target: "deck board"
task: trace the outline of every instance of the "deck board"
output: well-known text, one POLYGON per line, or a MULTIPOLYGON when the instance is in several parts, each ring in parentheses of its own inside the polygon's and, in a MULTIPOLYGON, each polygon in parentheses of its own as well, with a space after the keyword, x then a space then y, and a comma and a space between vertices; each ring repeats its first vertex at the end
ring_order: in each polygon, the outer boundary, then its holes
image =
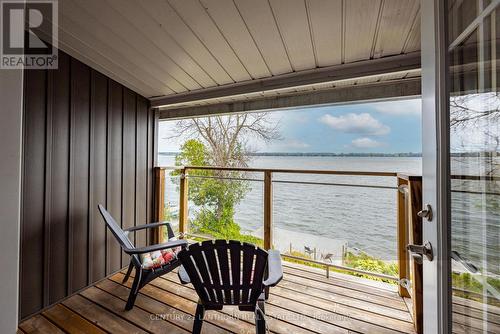
POLYGON ((33 334, 44 333, 65 334, 60 328, 55 325, 42 315, 37 315, 32 317, 20 324, 20 328, 22 333, 33 334))
MULTIPOLYGON (((277 287, 272 289, 266 308, 270 332, 287 334, 292 333, 414 333, 412 319, 404 301, 390 285, 332 272, 329 279, 325 277, 323 272, 306 267, 284 262, 284 279, 277 287)), ((170 273, 155 280, 141 290, 133 310, 124 312, 125 302, 128 296, 131 280, 122 284, 124 273, 120 271, 37 315, 22 322, 19 327, 24 333, 83 333, 171 333, 183 334, 191 332, 197 297, 196 293, 190 285, 181 285, 175 273, 170 273)), ((251 333, 255 331, 253 313, 243 312, 233 307, 227 307, 220 311, 208 311, 203 328, 204 334, 241 333, 251 333)))

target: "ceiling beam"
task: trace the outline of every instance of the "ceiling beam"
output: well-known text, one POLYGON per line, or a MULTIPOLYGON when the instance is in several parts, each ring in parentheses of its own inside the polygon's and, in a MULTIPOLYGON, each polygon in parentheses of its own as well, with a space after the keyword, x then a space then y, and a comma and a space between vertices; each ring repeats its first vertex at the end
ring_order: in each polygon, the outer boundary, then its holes
POLYGON ((157 108, 163 107, 174 104, 232 96, 251 93, 320 83, 389 73, 402 71, 420 69, 420 52, 414 52, 408 54, 393 56, 358 62, 308 70, 285 74, 267 78, 242 82, 167 96, 155 98, 151 98, 151 106, 157 108))
POLYGON ((401 98, 415 98, 420 96, 421 92, 421 77, 398 80, 342 87, 329 89, 282 95, 258 99, 198 106, 161 110, 159 112, 159 119, 185 118, 191 117, 254 111, 267 111, 279 109, 335 104, 342 104, 379 101, 383 100, 401 98))

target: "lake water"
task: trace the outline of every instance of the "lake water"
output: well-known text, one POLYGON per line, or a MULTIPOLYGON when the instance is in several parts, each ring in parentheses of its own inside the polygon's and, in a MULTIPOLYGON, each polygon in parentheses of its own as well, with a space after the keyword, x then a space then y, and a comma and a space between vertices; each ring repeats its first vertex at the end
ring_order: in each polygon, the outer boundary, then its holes
MULTIPOLYGON (((274 242, 278 249, 288 249, 291 245, 294 250, 304 251, 304 246, 317 249, 317 255, 331 253, 338 259, 340 246, 345 245, 351 249, 359 249, 385 260, 396 260, 396 197, 396 177, 345 176, 302 174, 277 174, 273 176, 273 219, 275 230, 274 242), (357 185, 374 185, 392 187, 388 189, 342 186, 287 183, 287 181, 295 182, 299 181, 357 185)), ((249 167, 357 171, 397 172, 421 175, 421 158, 377 157, 317 157, 267 156, 265 157, 254 157, 249 167)), ((251 181, 250 185, 251 189, 236 209, 235 219, 244 232, 261 236, 263 223, 263 181, 251 181)), ((167 181, 166 200, 173 207, 178 206, 178 194, 175 184, 167 181)), ((159 156, 160 166, 174 166, 174 156, 159 156)), ((262 180, 262 173, 248 173, 245 177, 262 180)), ((190 216, 197 209, 191 206, 190 216)))

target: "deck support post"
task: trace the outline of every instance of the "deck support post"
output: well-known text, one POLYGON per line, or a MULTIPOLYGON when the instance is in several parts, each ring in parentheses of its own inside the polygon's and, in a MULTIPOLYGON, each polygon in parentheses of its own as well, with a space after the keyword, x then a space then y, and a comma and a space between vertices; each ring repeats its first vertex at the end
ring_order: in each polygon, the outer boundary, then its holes
MULTIPOLYGON (((165 169, 160 167, 155 167, 154 172, 154 205, 153 218, 154 222, 160 222, 164 220, 165 214, 165 169)), ((152 237, 152 244, 163 242, 162 232, 163 228, 162 227, 154 229, 152 237)))
POLYGON ((272 249, 273 245, 272 220, 272 202, 273 198, 272 191, 272 172, 267 169, 264 173, 264 248, 267 250, 272 249))
POLYGON ((179 231, 181 235, 185 235, 187 231, 188 213, 188 190, 187 169, 183 168, 180 175, 180 191, 179 214, 179 231))

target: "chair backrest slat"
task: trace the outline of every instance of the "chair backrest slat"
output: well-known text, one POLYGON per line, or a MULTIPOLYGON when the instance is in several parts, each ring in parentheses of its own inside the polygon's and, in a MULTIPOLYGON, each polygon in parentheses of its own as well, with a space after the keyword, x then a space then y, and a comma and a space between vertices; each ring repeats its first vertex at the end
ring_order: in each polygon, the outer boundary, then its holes
POLYGON ((267 252, 250 244, 235 241, 216 240, 191 245, 186 249, 180 252, 178 256, 203 304, 211 306, 234 305, 255 305, 263 289, 263 282, 267 261, 267 252))
MULTIPOLYGON (((216 249, 214 248, 206 248, 204 252, 207 262, 208 267, 211 275, 212 280, 215 285, 222 285, 219 271, 219 267, 217 262, 216 249)), ((224 301, 223 296, 222 289, 215 289, 216 301, 222 304, 224 301)))
POLYGON ((192 257, 194 260, 199 273, 201 277, 200 276, 203 286, 207 293, 210 299, 210 301, 214 302, 216 301, 214 289, 212 287, 213 284, 210 278, 209 270, 207 264, 205 260, 205 251, 199 252, 193 252, 192 257))
POLYGON ((231 296, 230 285, 231 287, 230 278, 230 270, 228 252, 227 242, 224 240, 215 240, 215 247, 217 251, 217 255, 219 262, 219 266, 221 274, 222 281, 224 294, 225 304, 231 304, 231 296))
POLYGON ((229 244, 231 263, 231 270, 232 286, 237 288, 232 289, 233 297, 233 304, 239 304, 240 300, 240 289, 237 287, 240 285, 241 267, 240 263, 241 257, 241 245, 239 242, 231 240, 229 244))
MULTIPOLYGON (((243 259, 242 282, 244 286, 250 287, 251 285, 252 271, 252 267, 254 262, 255 252, 256 249, 253 246, 246 244, 243 245, 244 250, 243 255, 243 259)), ((241 300, 242 303, 247 303, 249 296, 249 289, 245 289, 242 293, 241 300)))

